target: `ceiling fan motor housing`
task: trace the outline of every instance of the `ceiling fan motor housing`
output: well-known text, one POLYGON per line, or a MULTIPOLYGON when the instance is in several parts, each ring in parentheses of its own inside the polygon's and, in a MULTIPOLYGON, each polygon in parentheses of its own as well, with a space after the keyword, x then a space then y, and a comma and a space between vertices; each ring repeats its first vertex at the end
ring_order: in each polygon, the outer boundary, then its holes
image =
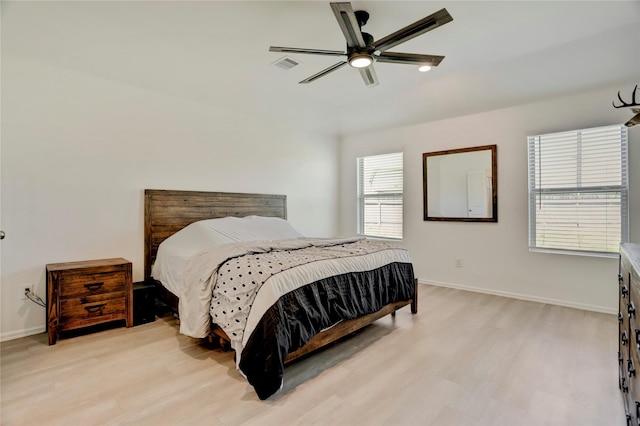
POLYGON ((371 34, 364 32, 361 33, 366 46, 367 46, 367 48, 371 47, 372 43, 373 45, 374 40, 373 36, 371 34))
POLYGON ((359 53, 367 53, 372 54, 374 50, 372 45, 374 41, 372 34, 362 32, 362 37, 365 43, 365 47, 364 48, 356 46, 351 47, 347 45, 346 50, 348 56, 352 54, 359 53))

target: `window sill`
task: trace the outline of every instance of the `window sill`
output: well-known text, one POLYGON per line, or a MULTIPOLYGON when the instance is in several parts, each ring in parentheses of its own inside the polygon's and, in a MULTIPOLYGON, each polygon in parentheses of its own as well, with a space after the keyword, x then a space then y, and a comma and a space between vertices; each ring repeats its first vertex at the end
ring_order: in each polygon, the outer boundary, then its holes
POLYGON ((397 242, 403 242, 403 238, 395 238, 387 237, 373 236, 361 234, 358 234, 358 236, 363 237, 367 239, 374 240, 388 241, 397 242))
POLYGON ((543 248, 529 247, 529 251, 532 252, 555 254, 567 255, 588 257, 611 258, 617 259, 620 255, 618 253, 600 252, 578 251, 567 250, 559 249, 547 249, 543 248))

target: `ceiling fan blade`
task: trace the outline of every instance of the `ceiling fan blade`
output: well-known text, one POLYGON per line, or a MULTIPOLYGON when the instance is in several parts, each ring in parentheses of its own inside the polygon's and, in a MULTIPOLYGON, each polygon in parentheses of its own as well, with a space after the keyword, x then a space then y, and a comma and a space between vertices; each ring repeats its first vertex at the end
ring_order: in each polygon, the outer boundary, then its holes
POLYGON ((376 50, 382 52, 395 46, 452 21, 453 19, 446 9, 444 8, 434 13, 383 38, 374 42, 373 44, 376 50))
POLYGON ((300 84, 304 84, 309 83, 330 73, 338 69, 347 64, 347 62, 345 61, 341 61, 323 70, 318 73, 311 76, 299 82, 300 84))
POLYGON ((379 84, 379 81, 373 65, 367 66, 369 67, 359 68, 360 73, 366 86, 369 87, 375 86, 379 84))
POLYGON ((416 65, 421 65, 438 66, 445 56, 417 54, 392 52, 384 52, 374 58, 379 62, 392 63, 416 65))
POLYGON ((327 55, 334 56, 345 56, 346 52, 341 51, 329 50, 309 49, 301 48, 283 47, 275 46, 270 46, 269 51, 272 52, 300 53, 305 54, 327 55))
POLYGON ((362 36, 358 22, 355 14, 350 3, 348 2, 339 2, 337 3, 330 3, 332 9, 347 42, 347 47, 357 47, 364 48, 366 45, 362 36))

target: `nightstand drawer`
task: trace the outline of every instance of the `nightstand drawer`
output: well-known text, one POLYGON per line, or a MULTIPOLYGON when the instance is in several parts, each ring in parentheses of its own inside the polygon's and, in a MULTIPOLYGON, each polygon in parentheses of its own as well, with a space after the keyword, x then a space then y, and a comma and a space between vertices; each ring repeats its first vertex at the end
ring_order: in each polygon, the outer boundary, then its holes
POLYGON ((61 312, 60 319, 63 325, 62 330, 85 326, 89 323, 93 324, 120 319, 126 319, 126 299, 123 292, 120 298, 112 298, 108 295, 69 299, 61 301, 61 312))
POLYGON ((97 273, 73 275, 69 274, 60 277, 60 297, 64 298, 71 297, 87 296, 91 295, 118 292, 123 292, 125 289, 125 271, 117 271, 115 272, 97 273))

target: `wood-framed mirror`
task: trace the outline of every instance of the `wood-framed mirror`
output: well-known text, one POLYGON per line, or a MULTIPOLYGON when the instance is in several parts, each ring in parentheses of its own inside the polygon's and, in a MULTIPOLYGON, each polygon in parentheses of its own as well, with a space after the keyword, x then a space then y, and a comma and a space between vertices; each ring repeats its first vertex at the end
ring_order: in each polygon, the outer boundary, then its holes
POLYGON ((423 177, 424 221, 432 221, 497 222, 498 218, 497 203, 497 144, 434 152, 423 153, 423 177))

